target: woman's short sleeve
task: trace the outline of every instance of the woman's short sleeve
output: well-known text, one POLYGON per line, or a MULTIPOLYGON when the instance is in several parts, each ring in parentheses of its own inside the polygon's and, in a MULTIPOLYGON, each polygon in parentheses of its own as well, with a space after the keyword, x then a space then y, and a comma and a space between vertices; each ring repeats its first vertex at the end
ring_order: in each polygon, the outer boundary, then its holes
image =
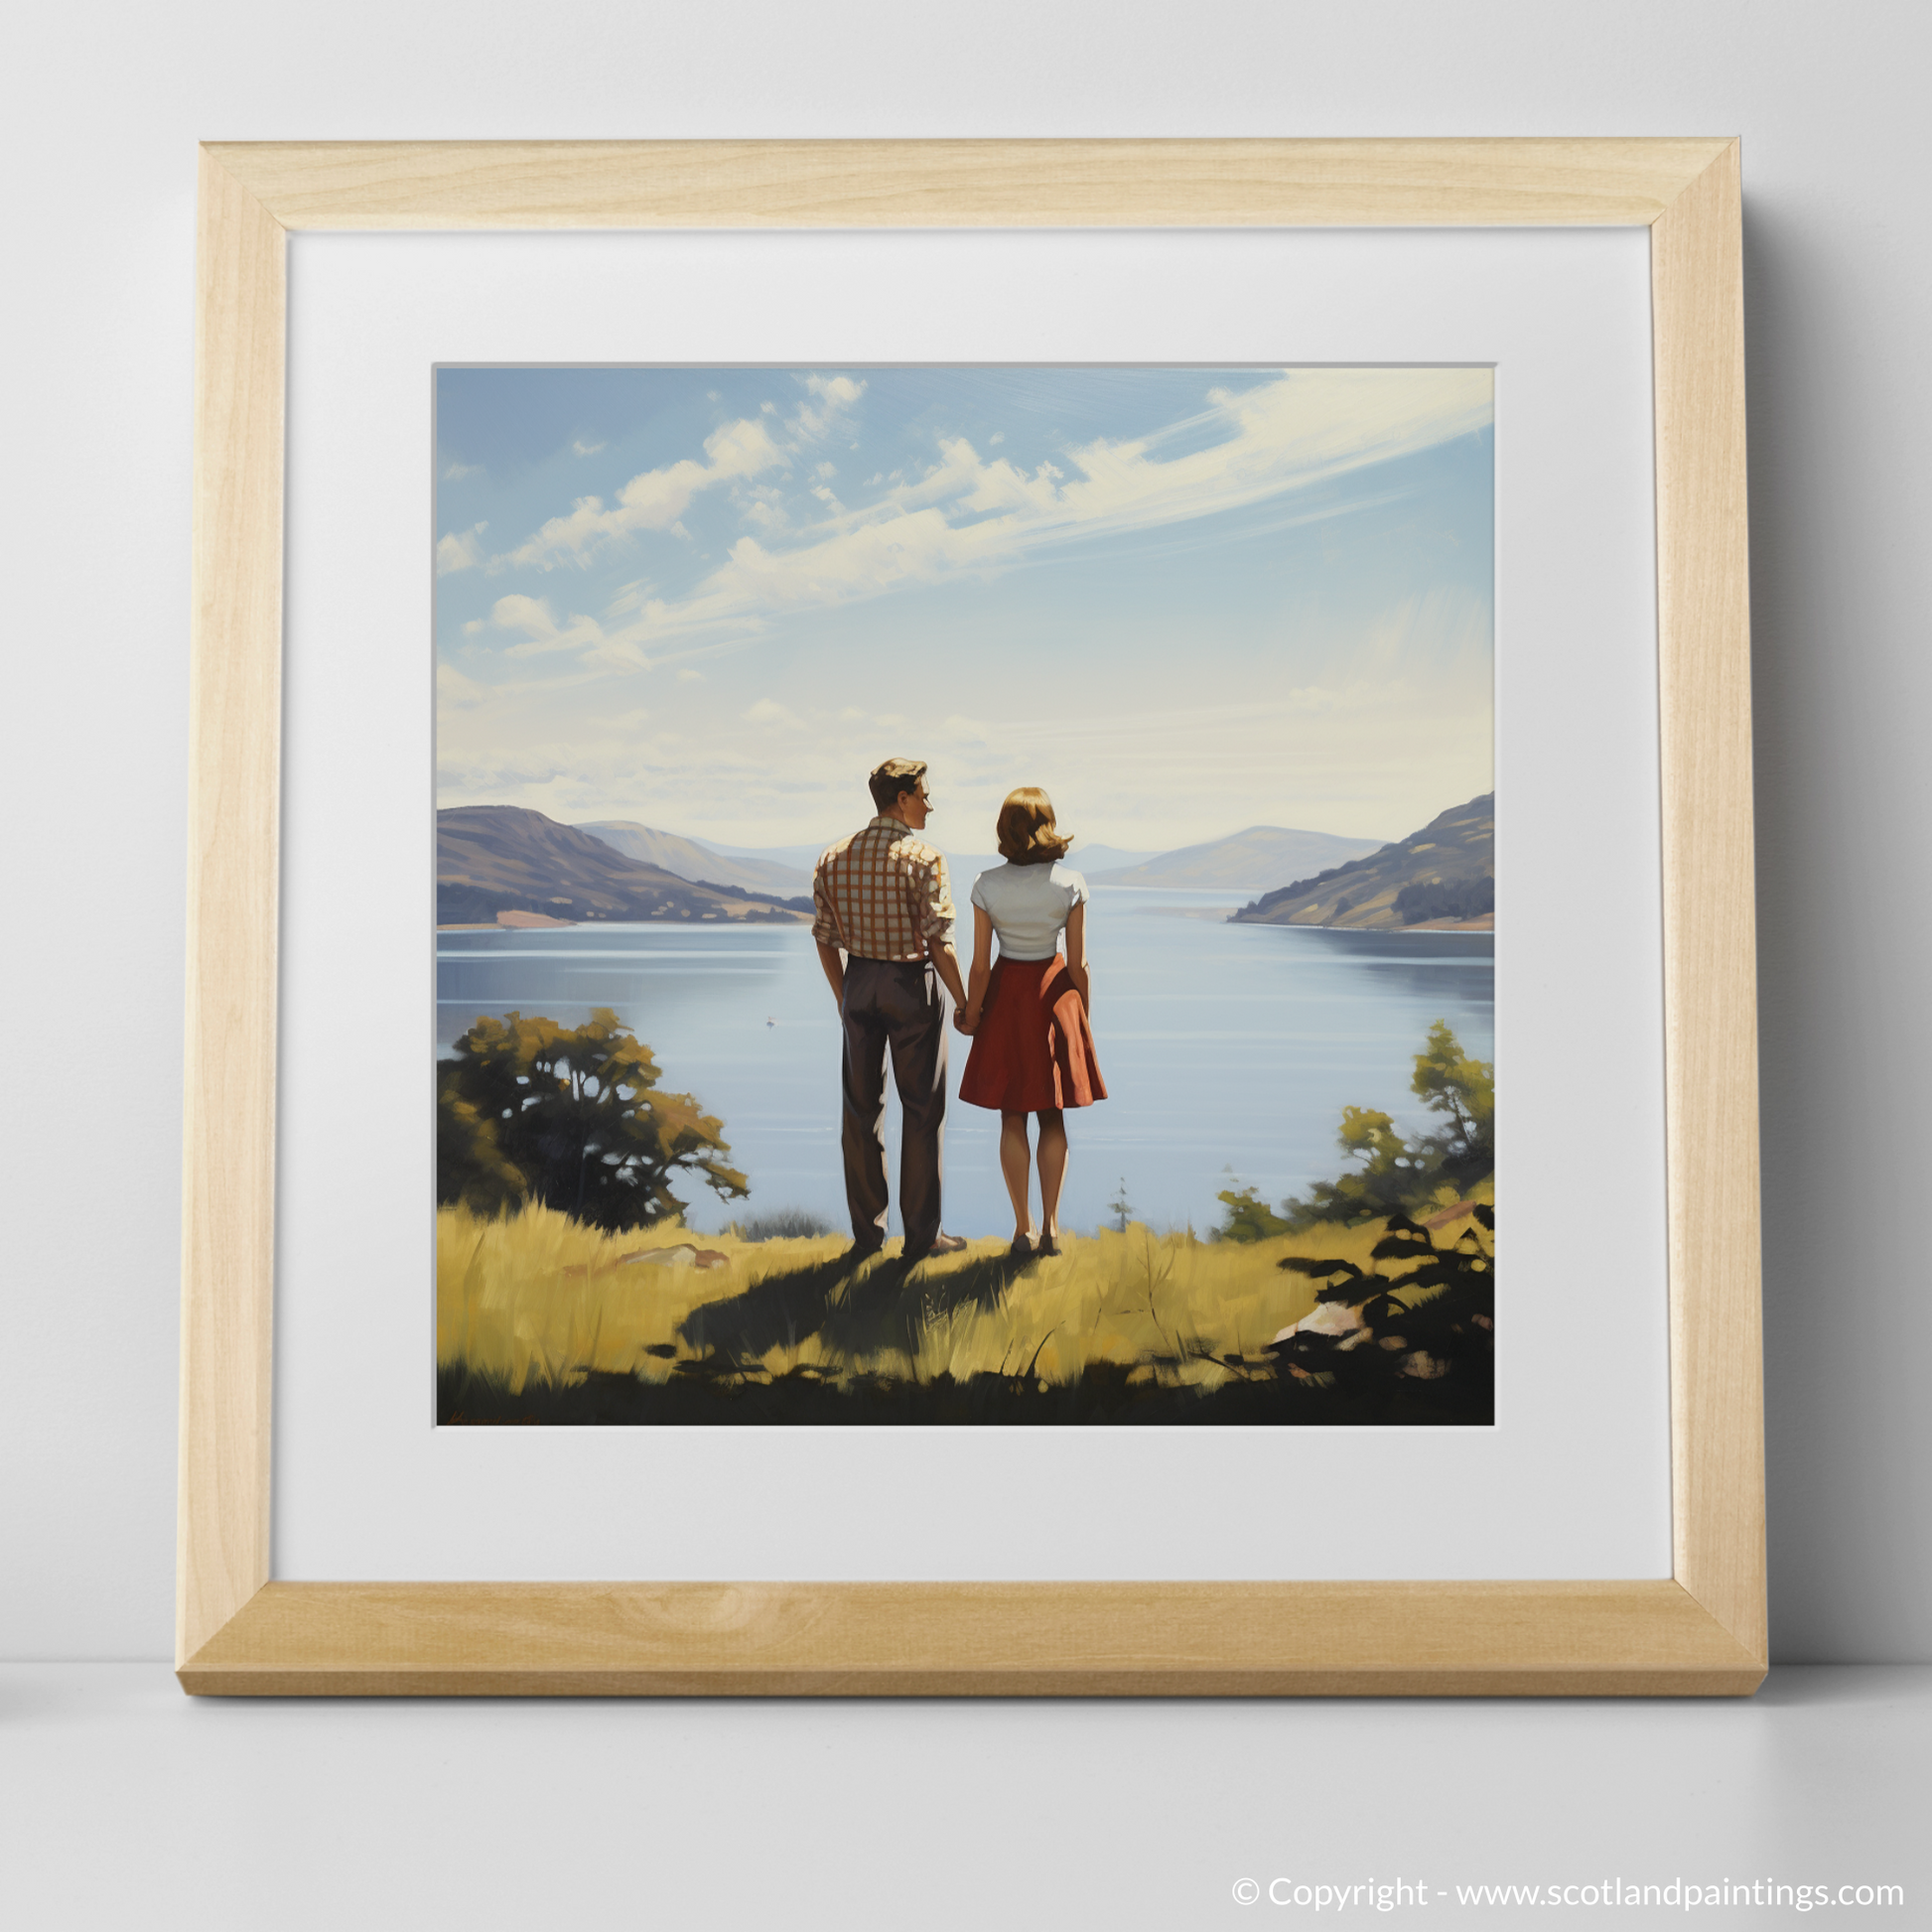
POLYGON ((1062 867, 1062 883, 1068 890, 1067 908, 1069 912, 1074 905, 1086 902, 1090 897, 1090 890, 1083 875, 1062 867))
POLYGON ((984 889, 986 874, 976 876, 969 897, 972 904, 983 909, 990 910, 984 889))

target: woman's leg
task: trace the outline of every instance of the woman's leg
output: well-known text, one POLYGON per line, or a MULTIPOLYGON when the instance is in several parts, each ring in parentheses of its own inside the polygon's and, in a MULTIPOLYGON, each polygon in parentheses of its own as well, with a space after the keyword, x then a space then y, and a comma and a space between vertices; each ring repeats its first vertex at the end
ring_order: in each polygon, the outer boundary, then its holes
POLYGON ((1039 1124, 1037 1155, 1042 1204, 1041 1224, 1043 1236, 1050 1241, 1058 1235, 1058 1206, 1067 1158, 1067 1142, 1062 1111, 1058 1109, 1041 1109, 1037 1116, 1039 1124))
POLYGON ((1001 1167, 1015 1214, 1016 1239, 1032 1233, 1029 1208, 1030 1180, 1030 1154, 1026 1112, 1003 1112, 1000 1149, 1001 1167))

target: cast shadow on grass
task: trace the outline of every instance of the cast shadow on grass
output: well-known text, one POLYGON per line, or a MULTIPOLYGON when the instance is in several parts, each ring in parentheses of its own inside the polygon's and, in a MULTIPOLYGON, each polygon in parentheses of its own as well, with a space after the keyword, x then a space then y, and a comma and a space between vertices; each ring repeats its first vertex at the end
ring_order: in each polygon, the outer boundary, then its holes
POLYGON ((988 1311, 997 1305, 1026 1264, 1003 1255, 973 1260, 943 1273, 918 1264, 909 1269, 897 1258, 875 1258, 855 1264, 847 1257, 768 1274, 737 1296, 694 1309, 677 1327, 678 1339, 697 1353, 754 1362, 779 1346, 789 1351, 811 1336, 846 1360, 894 1349, 915 1353, 921 1329, 966 1307, 988 1311))

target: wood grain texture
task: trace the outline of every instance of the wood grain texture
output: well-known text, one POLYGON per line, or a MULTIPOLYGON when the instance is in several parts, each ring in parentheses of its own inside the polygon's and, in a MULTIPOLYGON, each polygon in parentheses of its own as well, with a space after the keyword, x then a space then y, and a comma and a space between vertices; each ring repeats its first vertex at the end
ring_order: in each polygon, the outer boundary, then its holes
POLYGON ((1739 155, 1734 142, 1691 183, 1652 229, 1657 489, 1675 1575, 1756 1656, 1768 1654, 1765 1606, 1753 854, 1739 155))
POLYGON ((211 151, 288 227, 378 229, 810 226, 1129 226, 1649 223, 1725 145, 1717 139, 587 142, 220 144, 211 151))
POLYGON ((1738 186, 1735 144, 1718 141, 227 144, 203 151, 198 390, 179 1651, 181 1681, 198 1694, 1743 1694, 1764 1674, 1761 1446, 1738 186), (284 228, 1653 223, 1669 1121, 1675 1583, 1355 1585, 268 1585, 284 228))
POLYGON ((204 152, 200 184, 195 448, 180 1451, 177 1586, 177 1657, 189 1656, 247 1602, 268 1577, 284 375, 284 233, 258 203, 204 152))
POLYGON ((180 1673, 189 1690, 217 1694, 966 1695, 1747 1694, 1764 1670, 1678 1585, 1656 1584, 1215 1584, 270 1585, 180 1673))

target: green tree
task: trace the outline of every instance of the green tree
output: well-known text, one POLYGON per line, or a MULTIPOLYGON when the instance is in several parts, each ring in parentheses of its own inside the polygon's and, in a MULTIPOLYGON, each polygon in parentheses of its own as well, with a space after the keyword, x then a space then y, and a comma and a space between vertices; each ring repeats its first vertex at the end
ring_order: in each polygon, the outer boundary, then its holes
POLYGON ((695 1174, 724 1199, 749 1195, 748 1177, 724 1163, 730 1151, 720 1119, 706 1115, 693 1095, 658 1092, 659 1068, 648 1048, 607 1009, 596 1009, 586 1025, 570 1030, 542 1017, 482 1018, 456 1042, 456 1057, 439 1068, 439 1200, 502 1206, 516 1198, 507 1174, 519 1176, 525 1194, 588 1224, 617 1230, 649 1224, 685 1206, 669 1184, 679 1173, 695 1174))
POLYGON ((1427 1050, 1416 1058, 1412 1089, 1430 1110, 1446 1117, 1449 1124, 1443 1151, 1449 1157, 1479 1158, 1493 1162, 1494 1066, 1466 1056, 1447 1023, 1439 1020, 1430 1028, 1427 1050))
POLYGON ((1355 1222, 1396 1212, 1412 1195, 1422 1190, 1427 1162, 1397 1131, 1391 1115, 1379 1110, 1345 1105, 1336 1136, 1344 1157, 1359 1165, 1333 1181, 1314 1181, 1306 1197, 1292 1198, 1283 1204, 1289 1227, 1304 1228, 1319 1221, 1355 1222))
POLYGON ((1277 1216, 1252 1186, 1220 1191, 1217 1197, 1225 1205, 1226 1211, 1216 1233, 1217 1239, 1241 1243, 1252 1243, 1290 1232, 1290 1224, 1277 1216))
POLYGON ((445 1205, 463 1204, 478 1214, 492 1216, 521 1203, 528 1191, 524 1175, 501 1152, 494 1119, 484 1115, 476 1104, 459 1096, 448 1078, 439 1076, 437 1150, 438 1200, 445 1205))
POLYGON ((1313 1182, 1307 1195, 1283 1203, 1290 1227, 1302 1229, 1323 1221, 1358 1222, 1408 1210, 1425 1211, 1444 1185, 1459 1193, 1493 1173, 1493 1065, 1467 1056, 1447 1022, 1438 1020, 1429 1031, 1425 1051, 1415 1057, 1411 1090, 1447 1124, 1438 1132, 1406 1140, 1385 1111, 1352 1106, 1343 1108, 1337 1137, 1343 1156, 1356 1166, 1333 1181, 1313 1182))

